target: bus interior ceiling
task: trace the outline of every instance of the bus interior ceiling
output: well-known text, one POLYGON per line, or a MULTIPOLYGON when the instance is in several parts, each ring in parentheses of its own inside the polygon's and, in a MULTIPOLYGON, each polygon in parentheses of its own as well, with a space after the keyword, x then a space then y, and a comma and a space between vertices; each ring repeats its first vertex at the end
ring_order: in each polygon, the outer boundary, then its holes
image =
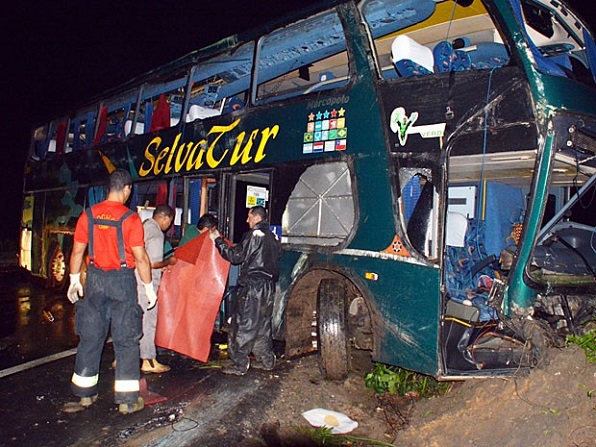
MULTIPOLYGON (((494 181, 516 187, 529 187, 529 183, 533 177, 536 159, 536 149, 529 149, 524 151, 469 155, 463 156, 454 156, 450 158, 450 184, 458 184, 474 182, 476 183, 482 180, 494 181)), ((596 173, 596 167, 588 165, 580 166, 566 156, 556 154, 551 184, 563 187, 580 186, 596 173)))

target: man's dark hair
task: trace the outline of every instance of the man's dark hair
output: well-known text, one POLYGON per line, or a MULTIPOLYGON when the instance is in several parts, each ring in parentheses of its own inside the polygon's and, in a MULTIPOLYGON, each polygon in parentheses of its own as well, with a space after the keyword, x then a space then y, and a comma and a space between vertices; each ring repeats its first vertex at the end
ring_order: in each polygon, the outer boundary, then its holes
POLYGON ((199 221, 197 222, 197 226, 198 230, 201 230, 205 228, 211 229, 212 228, 217 228, 218 225, 218 221, 217 217, 211 214, 204 214, 204 215, 200 217, 199 221))
POLYGON ((109 191, 121 191, 124 187, 128 185, 132 185, 132 178, 128 171, 121 169, 117 169, 110 174, 109 179, 109 191))
POLYGON ((260 216, 262 221, 267 221, 267 212, 265 208, 261 206, 255 206, 251 208, 249 212, 254 216, 260 216))
POLYGON ((153 213, 153 217, 157 217, 158 215, 162 215, 173 219, 175 215, 175 211, 168 205, 159 205, 154 209, 153 213))

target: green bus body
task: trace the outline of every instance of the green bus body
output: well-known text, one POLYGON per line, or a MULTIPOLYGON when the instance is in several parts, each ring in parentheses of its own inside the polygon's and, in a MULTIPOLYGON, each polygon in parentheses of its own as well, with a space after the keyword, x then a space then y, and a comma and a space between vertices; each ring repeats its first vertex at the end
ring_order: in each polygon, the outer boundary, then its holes
MULTIPOLYGON (((376 1, 332 2, 303 12, 283 27, 268 26, 252 34, 231 37, 130 82, 75 112, 34 130, 31 155, 26 167, 21 260, 26 267, 58 286, 63 285, 75 222, 83 208, 99 200, 107 173, 115 167, 129 170, 137 182, 140 206, 155 205, 157 181, 168 185, 169 203, 180 208, 183 218, 169 238, 176 244, 197 214, 190 185, 198 181, 204 188, 200 210, 218 213, 224 235, 239 241, 248 200, 265 200, 272 225, 280 229, 284 250, 274 318, 276 337, 285 341, 288 356, 319 350, 324 375, 340 379, 348 370, 350 349, 369 349, 375 361, 396 365, 437 377, 469 377, 507 373, 530 366, 528 317, 537 314, 537 301, 575 301, 584 313, 594 309, 594 265, 588 252, 587 268, 547 267, 552 241, 536 252, 545 222, 563 208, 582 184, 590 186, 596 167, 591 158, 596 152, 596 92, 594 81, 596 54, 590 33, 577 22, 583 48, 542 44, 538 57, 516 15, 519 0, 498 0, 455 3, 451 1, 376 1), (451 195, 459 187, 473 188, 475 221, 500 213, 498 199, 506 207, 508 190, 521 195, 522 211, 509 220, 523 228, 511 249, 512 265, 491 278, 489 290, 468 292, 469 298, 455 302, 446 227, 451 206, 464 200, 451 195), (430 30, 447 29, 475 30, 454 32, 464 42, 461 56, 467 64, 484 42, 472 40, 496 35, 489 48, 507 48, 506 60, 453 69, 455 50, 448 54, 448 69, 442 72, 436 54, 433 68, 401 58, 388 68, 382 50, 398 35, 414 36, 427 45, 417 53, 427 54, 435 42, 430 30), (212 107, 209 117, 185 120, 182 112, 176 123, 148 133, 146 119, 162 105, 157 98, 165 91, 183 112, 191 110, 193 89, 221 53, 232 67, 237 59, 248 60, 236 76, 223 64, 216 83, 203 83, 201 110, 212 107), (102 106, 117 130, 112 137, 101 136, 102 106), (230 96, 216 96, 226 89, 236 97, 242 87, 243 105, 225 112, 230 96), (309 51, 326 61, 345 61, 338 73, 309 58, 309 51), (489 297, 484 310, 491 318, 478 318, 474 293, 489 297), (317 24, 308 33, 322 33, 317 41, 299 33, 302 19, 317 24), (413 178, 421 196, 410 203, 406 193, 413 178), (581 64, 557 65, 567 50, 581 64), (571 168, 565 168, 565 150, 573 149, 571 168), (439 10, 454 11, 451 19, 438 19, 439 10), (250 195, 253 186, 266 189, 265 196, 250 195), (344 46, 333 30, 342 28, 345 36, 344 46), (130 116, 131 132, 123 134, 124 122, 130 116), (321 329, 339 325, 338 334, 321 329), (265 43, 250 45, 264 34, 265 43), (555 210, 546 209, 554 195, 555 210), (386 35, 382 26, 394 27, 386 35), (208 86, 217 92, 208 97, 208 86)), ((523 10, 527 21, 549 9, 545 1, 528 1, 523 10)), ((557 315, 557 328, 570 331, 575 314, 557 315)), ((557 15, 566 5, 551 10, 555 32, 562 21, 557 15)), ((585 227, 571 225, 581 240, 585 227)))

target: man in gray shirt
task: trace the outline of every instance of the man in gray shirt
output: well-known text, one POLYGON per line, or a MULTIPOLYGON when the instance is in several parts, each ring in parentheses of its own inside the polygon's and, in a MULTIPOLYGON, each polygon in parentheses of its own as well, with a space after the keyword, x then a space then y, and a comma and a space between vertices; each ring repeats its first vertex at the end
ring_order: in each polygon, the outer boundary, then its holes
MULTIPOLYGON (((169 205, 159 205, 155 209, 151 218, 146 219, 143 223, 145 247, 151 262, 151 273, 153 286, 157 294, 162 274, 162 269, 177 262, 173 256, 165 260, 163 259, 164 249, 164 233, 171 225, 175 215, 174 211, 169 205)), ((163 373, 170 370, 169 366, 159 363, 156 358, 155 335, 158 315, 157 304, 153 308, 148 307, 144 289, 137 276, 138 301, 144 312, 143 319, 143 335, 140 341, 140 356, 142 360, 141 371, 145 373, 163 373)))

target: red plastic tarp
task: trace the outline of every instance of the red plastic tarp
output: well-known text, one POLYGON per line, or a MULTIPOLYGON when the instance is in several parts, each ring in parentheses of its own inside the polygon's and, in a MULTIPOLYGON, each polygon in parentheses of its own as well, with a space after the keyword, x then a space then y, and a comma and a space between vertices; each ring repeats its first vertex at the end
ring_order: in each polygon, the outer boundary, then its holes
POLYGON ((225 288, 230 264, 220 256, 212 241, 206 232, 194 238, 181 247, 180 257, 175 253, 178 261, 163 274, 158 293, 158 317, 155 344, 166 349, 170 349, 197 360, 207 362, 211 345, 211 337, 225 288), (191 253, 197 256, 187 256, 191 253))

